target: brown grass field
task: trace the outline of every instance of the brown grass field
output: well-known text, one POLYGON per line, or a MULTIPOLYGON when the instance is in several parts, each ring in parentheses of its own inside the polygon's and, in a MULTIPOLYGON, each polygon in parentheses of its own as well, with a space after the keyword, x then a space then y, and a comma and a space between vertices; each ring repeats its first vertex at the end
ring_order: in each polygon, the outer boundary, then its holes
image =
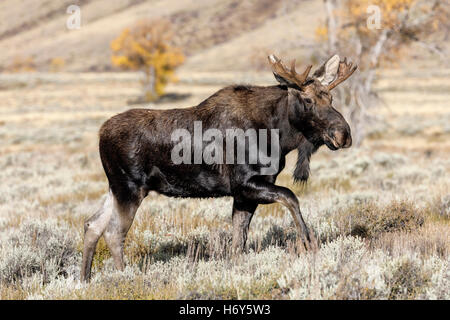
POLYGON ((312 157, 310 179, 306 185, 294 185, 291 175, 297 154, 289 154, 286 168, 276 183, 291 188, 298 196, 304 218, 319 240, 319 250, 306 252, 298 249, 294 223, 286 210, 278 205, 259 206, 250 226, 249 252, 238 256, 230 254, 232 199, 176 199, 150 193, 141 206, 127 238, 125 251, 127 266, 123 272, 116 271, 104 241, 100 240, 94 260, 93 278, 90 284, 79 282, 84 220, 95 212, 108 188, 98 153, 98 131, 102 123, 113 115, 135 107, 163 109, 196 105, 225 85, 236 83, 271 85, 276 83, 265 62, 267 49, 289 59, 296 56, 299 65, 309 63, 313 54, 308 46, 314 39, 314 31, 323 13, 322 1, 303 0, 283 1, 187 0, 121 1, 91 0, 82 2, 82 28, 76 32, 65 29, 66 8, 72 1, 3 0, 0 4, 0 71, 16 58, 34 57, 36 71, 28 73, 0 73, 0 299, 400 299, 450 299, 450 69, 413 46, 412 57, 401 61, 392 69, 380 70, 376 90, 383 102, 373 110, 379 121, 367 128, 369 134, 361 146, 333 152, 323 147, 312 157), (166 16, 175 24, 178 44, 187 51, 186 63, 176 72, 180 82, 167 86, 168 97, 157 103, 135 104, 142 91, 137 73, 111 71, 109 42, 124 28, 144 16, 148 18, 166 16), (57 57, 65 61, 63 72, 50 73, 50 60, 57 57))
MULTIPOLYGON (((450 139, 449 70, 430 70, 424 81, 417 85, 418 72, 386 71, 377 86, 386 105, 380 111, 384 119, 380 128, 374 127, 362 147, 334 152, 322 148, 312 159, 312 177, 306 186, 294 185, 290 175, 296 154, 289 154, 287 167, 279 177, 278 184, 289 186, 298 195, 305 218, 321 242, 318 252, 297 252, 296 233, 290 215, 277 205, 259 206, 250 229, 250 253, 237 257, 230 255, 231 199, 175 199, 150 193, 139 210, 126 242, 127 267, 124 272, 114 271, 109 253, 103 241, 99 245, 94 264, 94 277, 91 284, 79 283, 83 220, 94 212, 107 188, 97 149, 99 127, 108 117, 132 107, 127 103, 141 93, 136 74, 47 74, 3 75, 0 93, 0 140, 0 298, 5 299, 176 299, 206 298, 235 299, 449 299, 450 197, 450 139)), ((194 105, 227 83, 251 80, 254 84, 274 83, 266 73, 222 73, 179 73, 180 82, 167 88, 169 93, 189 94, 189 98, 139 107, 164 108, 194 105)))

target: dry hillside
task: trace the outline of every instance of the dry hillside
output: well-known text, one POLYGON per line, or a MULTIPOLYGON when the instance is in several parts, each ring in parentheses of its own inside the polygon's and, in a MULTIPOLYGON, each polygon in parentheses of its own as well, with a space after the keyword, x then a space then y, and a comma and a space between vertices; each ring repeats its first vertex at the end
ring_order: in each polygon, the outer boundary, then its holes
MULTIPOLYGON (((275 1, 267 0, 153 0, 149 1, 135 0, 80 0, 42 1, 24 0, 19 2, 11 0, 3 0, 0 4, 0 69, 8 66, 17 58, 24 59, 32 57, 39 71, 49 71, 52 58, 61 58, 65 61, 64 71, 106 71, 113 68, 110 62, 110 42, 125 28, 132 25, 140 19, 165 18, 173 23, 176 35, 175 42, 182 47, 188 58, 182 70, 211 71, 261 69, 267 53, 272 51, 302 59, 309 60, 312 52, 310 46, 314 41, 315 28, 324 18, 323 1, 310 0, 275 1), (77 30, 67 30, 66 23, 69 16, 65 11, 70 4, 78 4, 81 9, 81 28, 77 30)), ((417 66, 430 65, 423 48, 417 47, 412 50, 417 66)))
POLYGON ((66 69, 70 71, 107 70, 111 68, 109 43, 125 28, 141 18, 164 17, 172 22, 176 31, 176 43, 183 48, 189 58, 186 68, 195 67, 203 70, 218 69, 227 69, 231 66, 238 67, 247 66, 249 57, 260 51, 272 47, 281 50, 287 50, 299 41, 309 41, 322 6, 319 1, 282 1, 260 0, 251 1, 225 0, 183 0, 145 1, 133 0, 39 1, 25 0, 20 2, 8 0, 0 2, 0 47, 2 51, 0 65, 6 66, 16 57, 33 57, 39 71, 46 71, 52 58, 59 57, 65 59, 66 69), (65 11, 70 4, 78 4, 81 9, 81 27, 78 31, 66 29, 66 21, 69 16, 65 11))

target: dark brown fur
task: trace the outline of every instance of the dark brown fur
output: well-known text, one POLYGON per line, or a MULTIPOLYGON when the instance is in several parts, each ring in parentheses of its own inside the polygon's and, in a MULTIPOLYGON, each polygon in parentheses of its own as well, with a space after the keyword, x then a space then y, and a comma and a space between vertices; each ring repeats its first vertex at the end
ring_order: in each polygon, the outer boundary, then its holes
POLYGON ((266 87, 252 86, 230 86, 222 89, 195 107, 165 110, 133 109, 117 115, 105 122, 100 130, 100 155, 110 188, 111 200, 107 199, 101 210, 85 223, 85 248, 83 256, 82 279, 89 279, 93 252, 98 239, 103 233, 112 252, 117 268, 123 268, 123 242, 139 205, 151 189, 167 196, 182 197, 215 197, 230 196, 234 198, 233 211, 233 247, 238 250, 244 248, 251 217, 258 205, 279 202, 288 208, 297 226, 302 240, 307 244, 311 237, 301 215, 297 198, 289 189, 274 184, 278 174, 284 167, 286 154, 298 148, 298 164, 293 176, 297 180, 308 180, 310 155, 325 143, 332 150, 351 145, 350 128, 340 113, 331 106, 331 94, 315 78, 310 78, 303 87, 273 86, 266 87), (279 169, 274 175, 260 175, 261 164, 220 164, 216 165, 196 164, 173 164, 170 153, 175 144, 171 140, 171 133, 176 129, 184 128, 193 133, 194 121, 202 121, 203 130, 216 128, 223 132, 228 128, 253 129, 279 129, 281 150, 279 158, 279 169))

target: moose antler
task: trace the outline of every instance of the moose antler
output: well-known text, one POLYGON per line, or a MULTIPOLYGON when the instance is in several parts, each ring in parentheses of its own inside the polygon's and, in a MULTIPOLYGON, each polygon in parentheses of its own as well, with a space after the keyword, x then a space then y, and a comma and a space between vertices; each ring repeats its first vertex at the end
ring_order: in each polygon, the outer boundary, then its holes
POLYGON ((272 70, 276 76, 280 77, 286 82, 291 84, 295 84, 300 87, 301 87, 306 80, 311 69, 312 65, 308 66, 302 74, 298 74, 295 69, 295 59, 292 61, 290 70, 288 70, 286 66, 282 63, 281 59, 277 58, 274 54, 268 56, 269 63, 271 64, 272 70))
POLYGON ((328 90, 331 90, 351 76, 356 69, 357 69, 357 65, 353 66, 352 62, 347 63, 347 58, 344 58, 344 60, 339 62, 339 66, 336 79, 329 84, 328 86, 328 90))

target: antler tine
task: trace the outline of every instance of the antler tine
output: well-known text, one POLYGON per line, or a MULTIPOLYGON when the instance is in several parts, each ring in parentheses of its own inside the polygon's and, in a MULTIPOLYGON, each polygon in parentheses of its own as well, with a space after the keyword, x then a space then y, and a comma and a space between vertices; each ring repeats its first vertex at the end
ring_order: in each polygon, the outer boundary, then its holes
POLYGON ((312 67, 312 65, 309 65, 305 70, 299 77, 302 81, 303 84, 306 80, 312 67))
POLYGON ((337 78, 332 82, 328 85, 328 90, 331 90, 351 76, 356 69, 357 69, 357 65, 353 66, 352 62, 347 63, 347 58, 345 57, 343 61, 340 61, 337 76, 337 78))
POLYGON ((307 66, 307 67, 303 73, 299 75, 296 71, 295 69, 296 59, 293 59, 292 63, 291 61, 291 73, 293 77, 295 77, 296 80, 303 85, 303 84, 306 80, 312 67, 312 65, 307 66))
POLYGON ((270 63, 272 67, 273 72, 277 74, 281 77, 290 82, 297 85, 297 86, 301 87, 305 81, 312 67, 313 66, 308 66, 306 70, 300 75, 296 73, 295 66, 295 59, 291 62, 291 66, 290 70, 283 64, 281 60, 274 55, 270 55, 268 58, 270 63))
POLYGON ((292 75, 296 75, 297 74, 295 68, 296 59, 293 59, 291 63, 291 73, 292 75))

